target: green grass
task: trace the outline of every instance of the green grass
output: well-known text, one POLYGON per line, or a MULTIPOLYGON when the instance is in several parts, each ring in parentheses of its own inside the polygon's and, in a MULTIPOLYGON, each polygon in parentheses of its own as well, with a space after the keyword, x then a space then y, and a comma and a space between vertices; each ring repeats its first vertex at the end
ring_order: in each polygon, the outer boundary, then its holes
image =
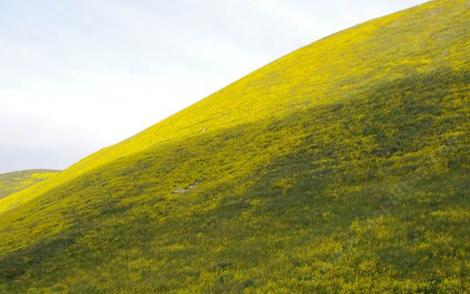
POLYGON ((470 287, 470 203, 469 199, 470 11, 469 1, 434 1, 424 5, 366 23, 336 34, 298 50, 264 67, 164 121, 123 142, 92 155, 54 177, 0 201, 0 292, 50 291, 80 293, 107 292, 305 292, 463 292, 470 287))
POLYGON ((39 169, 37 170, 28 170, 12 172, 0 174, 0 198, 2 198, 31 186, 44 180, 47 179, 59 171, 53 170, 47 170, 39 169))

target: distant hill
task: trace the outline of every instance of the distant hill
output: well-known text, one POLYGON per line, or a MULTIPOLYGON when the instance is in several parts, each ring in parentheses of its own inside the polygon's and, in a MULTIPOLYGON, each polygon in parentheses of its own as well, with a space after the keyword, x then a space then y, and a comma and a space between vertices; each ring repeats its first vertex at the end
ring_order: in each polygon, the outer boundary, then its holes
POLYGON ((55 170, 35 169, 36 170, 27 170, 5 173, 0 175, 0 198, 5 197, 15 192, 19 191, 44 180, 59 172, 55 170))
POLYGON ((435 1, 362 24, 337 33, 291 53, 252 73, 190 107, 122 142, 91 155, 52 178, 0 200, 0 292, 10 293, 68 291, 72 293, 152 293, 173 292, 196 293, 335 293, 339 292, 410 293, 463 293, 470 288, 470 157, 470 6, 467 0, 435 1))

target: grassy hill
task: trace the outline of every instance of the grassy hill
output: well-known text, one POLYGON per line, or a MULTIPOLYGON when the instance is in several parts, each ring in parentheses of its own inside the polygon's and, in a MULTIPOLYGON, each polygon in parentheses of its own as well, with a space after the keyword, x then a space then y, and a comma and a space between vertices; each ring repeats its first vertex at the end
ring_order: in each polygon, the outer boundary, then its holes
POLYGON ((49 170, 38 169, 34 170, 28 170, 12 172, 8 173, 0 174, 0 198, 2 198, 33 185, 46 179, 47 179, 58 172, 55 170, 49 170))
POLYGON ((127 140, 90 156, 50 179, 0 200, 0 292, 50 291, 93 292, 292 292, 383 291, 462 292, 470 288, 470 215, 469 174, 470 121, 470 5, 467 0, 432 2, 359 25, 311 44, 273 62, 186 109, 127 140))

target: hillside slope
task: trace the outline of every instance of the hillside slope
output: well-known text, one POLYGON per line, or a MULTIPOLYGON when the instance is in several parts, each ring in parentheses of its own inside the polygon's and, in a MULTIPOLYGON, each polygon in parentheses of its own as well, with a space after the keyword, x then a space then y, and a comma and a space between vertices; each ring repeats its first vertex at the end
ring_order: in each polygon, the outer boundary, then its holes
POLYGON ((54 175, 59 171, 53 170, 49 170, 38 169, 34 170, 27 170, 5 173, 0 175, 0 198, 5 197, 13 193, 24 189, 47 179, 53 175, 54 175))
POLYGON ((465 0, 442 0, 433 2, 372 21, 333 35, 296 51, 256 71, 192 106, 125 141, 94 154, 47 181, 0 200, 0 291, 52 290, 90 293, 106 291, 141 292, 184 291, 188 292, 259 291, 263 292, 362 291, 463 291, 470 288, 470 203, 469 196, 470 4, 465 0))

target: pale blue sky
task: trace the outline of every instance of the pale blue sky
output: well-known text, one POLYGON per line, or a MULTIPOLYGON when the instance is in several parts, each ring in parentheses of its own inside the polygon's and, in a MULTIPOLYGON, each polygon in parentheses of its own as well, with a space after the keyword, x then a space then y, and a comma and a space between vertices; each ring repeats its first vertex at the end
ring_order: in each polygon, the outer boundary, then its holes
POLYGON ((124 139, 193 103, 233 81, 275 59, 315 40, 364 21, 425 2, 418 0, 270 0, 154 0, 0 0, 0 172, 33 168, 64 168, 96 150, 124 139))

